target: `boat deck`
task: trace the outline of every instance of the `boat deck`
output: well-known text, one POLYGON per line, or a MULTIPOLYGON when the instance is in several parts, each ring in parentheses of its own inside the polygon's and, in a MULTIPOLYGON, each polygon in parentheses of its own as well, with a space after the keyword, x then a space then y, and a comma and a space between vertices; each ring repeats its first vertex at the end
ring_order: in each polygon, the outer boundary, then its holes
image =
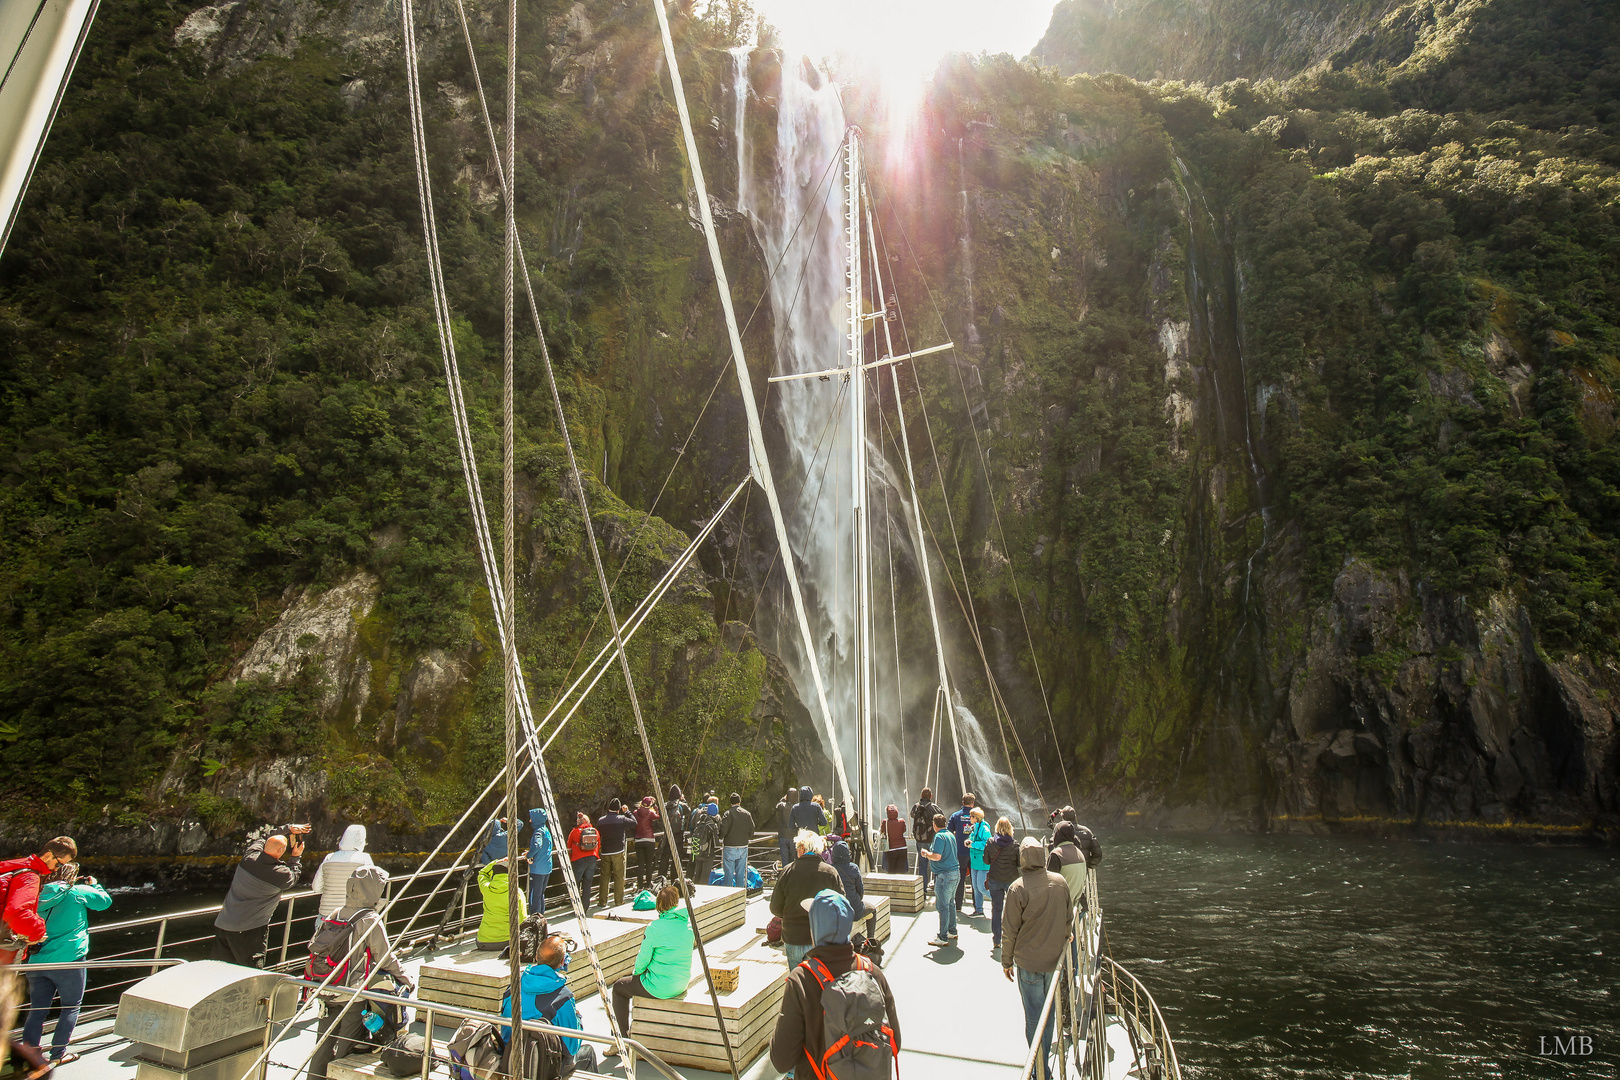
MULTIPOLYGON (((959 941, 950 948, 934 948, 927 943, 937 928, 937 914, 930 908, 917 914, 893 912, 883 968, 895 995, 902 1037, 900 1074, 942 1080, 985 1080, 1018 1077, 1026 1052, 1023 1014, 1016 987, 1003 978, 998 961, 992 956, 989 918, 959 917, 959 941)), ((113 1034, 110 1019, 83 1025, 73 1047, 85 1056, 60 1071, 64 1080, 110 1080, 134 1076, 133 1047, 113 1034)), ((711 965, 732 960, 781 964, 786 971, 783 950, 766 945, 759 931, 771 918, 765 896, 749 899, 744 924, 706 943, 711 965)), ((305 1018, 272 1051, 268 1080, 293 1080, 314 1045, 314 1018, 305 1018)), ((577 1004, 586 1030, 608 1032, 603 994, 582 997, 577 1004)), ((753 1080, 778 1076, 764 1053, 738 1065, 743 1077, 753 1080)), ((434 951, 407 964, 414 977, 422 961, 466 951, 471 943, 434 951)), ((698 1080, 726 1075, 677 1065, 680 1074, 698 1080)), ((623 1078, 624 1067, 615 1058, 602 1074, 623 1078)), ((641 1079, 660 1074, 643 1061, 636 1072, 641 1079)), ((574 921, 569 917, 554 924, 563 929, 574 921)), ((440 1027, 435 1034, 447 1039, 451 1030, 440 1027)), ((1122 1046, 1124 1062, 1131 1058, 1127 1042, 1122 1046)))

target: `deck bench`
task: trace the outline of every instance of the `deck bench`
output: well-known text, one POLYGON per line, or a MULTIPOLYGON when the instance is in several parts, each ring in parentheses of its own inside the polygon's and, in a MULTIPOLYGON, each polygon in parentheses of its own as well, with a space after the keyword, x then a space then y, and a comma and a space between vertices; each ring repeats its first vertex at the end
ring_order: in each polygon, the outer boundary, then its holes
MULTIPOLYGON (((715 1021, 713 1001, 699 969, 683 997, 668 1000, 636 998, 632 1004, 631 1035, 669 1064, 729 1073, 726 1051, 715 1021)), ((718 995, 723 1018, 739 1068, 747 1065, 768 1046, 780 1009, 786 972, 783 964, 741 960, 732 965, 739 969, 737 989, 718 995)))
POLYGON ((871 873, 864 876, 864 891, 869 896, 886 896, 890 899, 892 912, 913 913, 923 911, 925 907, 923 880, 920 875, 910 875, 871 873))

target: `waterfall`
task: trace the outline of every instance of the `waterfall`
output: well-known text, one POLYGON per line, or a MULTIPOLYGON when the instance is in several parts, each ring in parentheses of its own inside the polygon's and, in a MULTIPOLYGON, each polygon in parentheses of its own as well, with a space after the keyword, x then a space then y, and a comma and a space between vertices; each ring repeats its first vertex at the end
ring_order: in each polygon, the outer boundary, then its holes
MULTIPOLYGON (((769 296, 775 329, 775 374, 826 369, 844 363, 846 298, 844 281, 842 146, 846 123, 837 87, 802 57, 783 55, 772 175, 760 178, 746 132, 749 50, 738 48, 733 55, 739 210, 746 212, 768 268, 781 265, 770 282, 769 296)), ((780 469, 791 541, 799 562, 807 609, 843 754, 852 769, 856 758, 857 683, 856 679, 848 385, 835 379, 783 382, 771 386, 769 406, 780 422, 789 457, 780 469)), ((883 656, 890 631, 887 604, 874 603, 876 671, 874 711, 877 790, 873 802, 879 816, 886 802, 904 806, 919 791, 927 729, 906 731, 909 762, 901 762, 901 718, 894 703, 894 661, 883 656)), ((916 558, 903 486, 875 442, 869 447, 869 506, 881 505, 884 486, 891 504, 896 558, 916 558)), ((968 781, 1005 794, 990 797, 991 808, 1012 810, 1010 782, 992 763, 986 738, 970 710, 958 708, 965 763, 971 762, 968 781)), ((904 662, 908 709, 932 699, 935 684, 931 655, 904 662)), ((794 635, 780 635, 784 660, 804 700, 813 700, 812 680, 794 635)), ((882 522, 873 520, 873 567, 886 567, 882 522)), ((942 761, 935 787, 954 791, 954 764, 942 761)), ((765 617, 790 618, 783 609, 765 617)))

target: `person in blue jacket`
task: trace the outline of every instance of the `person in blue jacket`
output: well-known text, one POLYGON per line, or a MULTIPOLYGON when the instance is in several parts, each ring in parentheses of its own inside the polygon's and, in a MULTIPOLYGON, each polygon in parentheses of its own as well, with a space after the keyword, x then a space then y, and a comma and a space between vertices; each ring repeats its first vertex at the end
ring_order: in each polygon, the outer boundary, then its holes
POLYGON ((535 914, 543 914, 545 903, 544 895, 546 886, 554 868, 554 841, 549 828, 547 813, 542 807, 529 810, 529 819, 532 830, 529 845, 529 911, 535 914))
POLYGON ((955 883, 954 904, 957 909, 962 909, 964 898, 964 891, 970 863, 970 855, 968 845, 968 837, 973 827, 971 815, 976 803, 975 795, 967 793, 962 796, 962 807, 949 818, 947 828, 955 839, 957 847, 957 858, 960 872, 955 883))
POLYGON ((497 860, 508 857, 509 852, 508 845, 507 822, 505 818, 500 818, 492 822, 488 839, 478 855, 478 866, 483 867, 497 860))
MULTIPOLYGON (((44 944, 28 958, 32 964, 60 964, 85 960, 89 953, 88 912, 109 909, 113 899, 92 877, 77 879, 77 863, 64 863, 41 888, 37 910, 45 922, 47 936, 44 944)), ((81 1056, 67 1051, 85 992, 87 972, 84 968, 61 968, 27 975, 30 1003, 22 1040, 31 1046, 38 1046, 53 998, 60 998, 61 1005, 49 1055, 52 1064, 68 1064, 81 1056)))
MULTIPOLYGON (((526 965, 521 972, 522 1019, 546 1023, 561 1028, 583 1030, 572 991, 565 985, 568 956, 561 933, 548 933, 544 919, 530 915, 519 928, 519 959, 526 965)), ((577 1038, 563 1037, 563 1049, 573 1057, 573 1071, 595 1072, 597 1067, 596 1047, 577 1038)), ((510 995, 508 991, 503 995, 501 1015, 509 1018, 512 1014, 510 995)), ((508 1026, 502 1028, 502 1037, 510 1042, 512 1029, 508 1026)))

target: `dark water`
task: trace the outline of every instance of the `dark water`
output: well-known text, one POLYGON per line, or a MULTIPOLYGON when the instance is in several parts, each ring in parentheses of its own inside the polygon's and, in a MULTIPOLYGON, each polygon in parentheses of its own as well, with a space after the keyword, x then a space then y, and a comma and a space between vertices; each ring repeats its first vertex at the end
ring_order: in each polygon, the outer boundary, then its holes
POLYGON ((1620 1077, 1620 853, 1599 850, 1253 836, 1189 836, 1126 830, 1109 833, 1099 881, 1112 954, 1148 986, 1166 1015, 1188 1078, 1343 1078, 1620 1077), (1537 1057, 1541 1035, 1590 1035, 1590 1056, 1537 1057))

